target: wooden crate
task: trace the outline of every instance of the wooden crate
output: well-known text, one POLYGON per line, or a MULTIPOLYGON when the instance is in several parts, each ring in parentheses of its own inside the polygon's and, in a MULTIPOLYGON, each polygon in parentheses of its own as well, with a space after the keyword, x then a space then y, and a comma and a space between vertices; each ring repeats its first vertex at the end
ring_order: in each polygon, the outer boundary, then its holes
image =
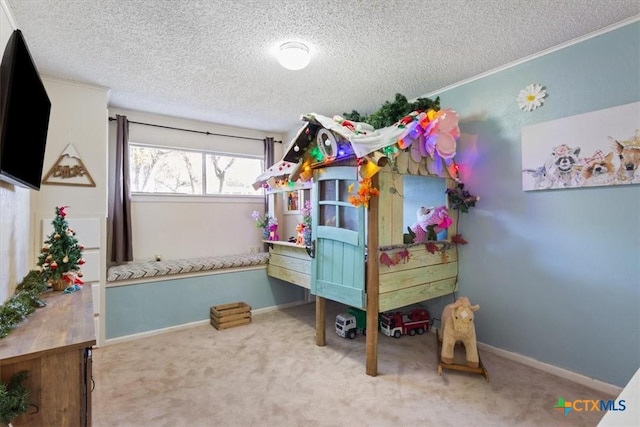
POLYGON ((250 323, 251 321, 251 307, 243 302, 237 302, 221 305, 210 307, 210 322, 216 329, 221 330, 225 329, 250 323))

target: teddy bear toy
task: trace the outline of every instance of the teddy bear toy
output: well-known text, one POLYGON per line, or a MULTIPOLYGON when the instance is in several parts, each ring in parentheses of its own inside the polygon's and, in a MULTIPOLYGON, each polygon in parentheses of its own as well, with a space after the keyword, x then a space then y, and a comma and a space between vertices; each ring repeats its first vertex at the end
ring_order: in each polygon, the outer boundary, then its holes
POLYGON ((409 229, 409 233, 413 236, 413 243, 422 243, 429 240, 437 240, 437 234, 448 228, 452 223, 445 205, 437 207, 420 207, 417 211, 417 220, 409 229))

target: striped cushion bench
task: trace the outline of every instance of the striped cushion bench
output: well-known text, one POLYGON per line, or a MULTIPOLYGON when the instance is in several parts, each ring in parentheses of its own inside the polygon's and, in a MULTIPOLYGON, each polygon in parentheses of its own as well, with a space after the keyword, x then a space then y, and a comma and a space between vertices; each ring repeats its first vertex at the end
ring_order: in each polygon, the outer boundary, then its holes
POLYGON ((158 277, 170 275, 175 275, 193 273, 201 273, 209 271, 264 265, 268 264, 269 252, 261 252, 254 254, 246 254, 175 260, 135 262, 109 267, 107 273, 107 282, 127 281, 132 280, 158 277))

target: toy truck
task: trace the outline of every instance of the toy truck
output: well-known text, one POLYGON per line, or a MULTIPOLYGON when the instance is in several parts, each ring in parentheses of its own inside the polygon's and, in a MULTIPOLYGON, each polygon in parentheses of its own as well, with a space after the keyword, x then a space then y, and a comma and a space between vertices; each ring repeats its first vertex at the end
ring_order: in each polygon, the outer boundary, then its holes
POLYGON ((425 309, 414 309, 406 313, 400 312, 392 312, 382 313, 380 316, 380 329, 385 335, 399 338, 403 335, 408 335, 422 334, 429 329, 430 317, 428 311, 425 309))
POLYGON ((344 338, 354 339, 358 333, 359 334, 366 335, 366 312, 362 310, 353 307, 349 307, 346 313, 340 313, 336 316, 335 327, 336 333, 340 336, 344 338))

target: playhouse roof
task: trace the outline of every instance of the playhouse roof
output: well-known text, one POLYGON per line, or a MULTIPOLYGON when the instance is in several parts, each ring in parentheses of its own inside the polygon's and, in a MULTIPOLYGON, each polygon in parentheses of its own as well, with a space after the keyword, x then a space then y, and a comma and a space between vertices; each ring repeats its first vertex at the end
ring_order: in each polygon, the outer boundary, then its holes
MULTIPOLYGON (((450 109, 445 110, 424 112, 414 111, 391 126, 377 129, 366 123, 346 120, 340 116, 329 117, 315 113, 303 114, 300 119, 306 122, 298 131, 289 144, 281 160, 258 177, 253 188, 258 188, 271 180, 277 179, 292 181, 297 181, 303 168, 315 167, 351 157, 362 158, 380 150, 387 156, 386 147, 399 146, 402 150, 411 146, 412 156, 418 162, 420 158, 427 157, 439 161, 440 157, 448 164, 455 154, 455 140, 459 135, 457 112, 450 109), (322 137, 328 146, 333 145, 335 152, 309 162, 312 145, 319 146, 322 137)), ((303 174, 304 179, 308 179, 308 175, 303 174)), ((323 152, 325 147, 318 147, 323 152)))
POLYGON ((301 116, 301 120, 306 122, 297 132, 285 151, 282 159, 256 178, 253 188, 258 188, 272 178, 280 178, 285 179, 298 169, 309 145, 315 143, 309 135, 315 135, 320 128, 324 128, 342 137, 342 139, 350 144, 353 154, 357 157, 362 157, 382 148, 395 144, 405 130, 395 125, 376 130, 366 123, 343 121, 336 117, 332 118, 315 113, 310 113, 301 116))

